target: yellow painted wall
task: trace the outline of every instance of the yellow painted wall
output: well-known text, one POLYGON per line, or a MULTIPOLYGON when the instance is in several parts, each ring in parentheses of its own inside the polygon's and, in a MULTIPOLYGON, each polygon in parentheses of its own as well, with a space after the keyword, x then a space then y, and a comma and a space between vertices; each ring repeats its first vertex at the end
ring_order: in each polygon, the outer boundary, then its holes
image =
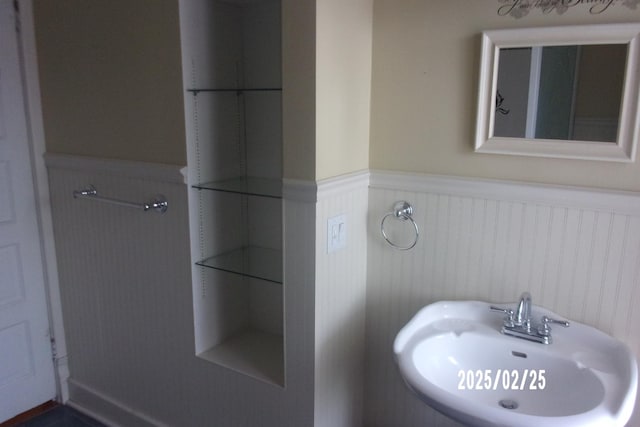
POLYGON ((554 11, 544 14, 537 10, 519 19, 508 16, 498 16, 497 10, 502 3, 495 0, 449 0, 445 1, 389 0, 374 0, 374 25, 370 165, 371 169, 380 169, 572 185, 640 191, 640 162, 629 164, 573 160, 546 159, 473 153, 473 141, 475 129, 481 31, 491 29, 640 21, 640 9, 631 10, 620 3, 599 15, 589 14, 589 6, 573 7, 560 16, 554 11))
POLYGON ((373 0, 283 0, 283 89, 284 151, 284 177, 292 179, 317 180, 368 168, 369 154, 372 24, 373 0))
MULTIPOLYGON (((627 164, 475 154, 473 150, 481 30, 518 27, 640 21, 640 10, 631 10, 620 4, 599 15, 591 15, 586 7, 574 7, 562 15, 534 11, 520 19, 497 16, 498 0, 450 0, 444 1, 374 0, 283 0, 283 48, 284 177, 296 179, 321 179, 367 168, 456 175, 633 190, 640 191, 640 163, 627 164), (368 47, 373 39, 372 66, 368 47)), ((177 0, 35 0, 34 5, 47 149, 53 152, 177 164, 186 164, 177 0)))
POLYGON ((60 153, 173 164, 186 164, 186 157, 180 51, 178 4, 176 0, 34 0, 34 12, 47 151, 60 153))
POLYGON ((315 53, 316 0, 282 0, 282 6, 283 80, 283 174, 286 179, 315 180, 316 172, 315 131, 316 110, 315 101, 315 68, 316 64, 315 53))
POLYGON ((368 168, 369 162, 370 101, 371 87, 371 61, 373 0, 317 0, 316 38, 316 179, 322 179, 368 168))

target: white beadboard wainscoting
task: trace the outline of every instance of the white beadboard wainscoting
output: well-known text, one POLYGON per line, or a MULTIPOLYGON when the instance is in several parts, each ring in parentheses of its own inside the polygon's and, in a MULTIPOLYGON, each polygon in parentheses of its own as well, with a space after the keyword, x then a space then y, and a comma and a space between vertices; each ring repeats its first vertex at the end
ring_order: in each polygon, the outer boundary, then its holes
MULTIPOLYGON (((434 411, 414 397, 401 380, 393 359, 392 344, 399 329, 423 306, 439 300, 483 300, 493 302, 515 302, 522 291, 530 290, 534 304, 544 306, 567 318, 594 326, 624 341, 638 357, 640 353, 640 335, 637 330, 640 320, 640 194, 480 180, 382 172, 372 172, 369 197, 367 284, 365 404, 364 425, 370 427, 459 426, 455 422, 434 411), (420 227, 420 239, 413 251, 396 251, 386 244, 380 234, 380 220, 396 200, 408 200, 415 208, 414 217, 420 227)), ((629 426, 640 426, 640 410, 637 406, 629 426)))
POLYGON ((318 184, 318 202, 316 208, 316 254, 315 327, 315 427, 349 427, 362 426, 365 340, 365 331, 367 239, 368 173, 357 173, 322 181, 318 184), (345 248, 329 253, 327 249, 328 245, 327 220, 337 215, 344 215, 346 222, 347 243, 345 248))
MULTIPOLYGON (((284 272, 285 388, 271 385, 195 357, 187 195, 189 190, 180 167, 49 154, 47 158, 70 373, 70 403, 118 426, 232 426, 351 427, 458 426, 454 422, 425 406, 404 386, 393 361, 392 342, 397 332, 424 304, 447 299, 477 299, 495 302, 515 302, 521 292, 529 289, 535 303, 550 308, 562 316, 594 326, 623 340, 640 356, 640 337, 634 329, 640 318, 640 230, 640 198, 637 194, 447 177, 381 172, 361 172, 316 182, 284 181, 284 272), (380 236, 380 220, 398 199, 412 202, 421 235, 415 248, 405 252, 392 249, 380 236), (170 201, 165 215, 85 200, 73 200, 72 191, 93 183, 102 195, 136 201, 161 193, 170 201), (327 252, 327 219, 337 215, 346 217, 347 246, 335 252, 327 252)), ((391 237, 406 239, 396 234, 402 223, 390 219, 391 237)), ((636 414, 628 426, 640 425, 636 414)))
MULTIPOLYGON (((314 289, 313 303, 304 307, 292 307, 297 311, 308 310, 316 312, 312 332, 314 339, 306 344, 313 350, 314 366, 313 370, 314 422, 308 426, 323 427, 362 427, 365 335, 367 216, 369 173, 364 171, 316 182, 285 180, 284 186, 285 208, 285 269, 287 280, 296 276, 296 283, 305 277, 310 289, 314 289), (345 248, 331 253, 327 252, 327 219, 338 215, 345 215, 347 231, 347 243, 345 248)), ((287 316, 297 317, 294 312, 287 316)))
POLYGON ((313 378, 314 286, 313 265, 315 204, 284 201, 284 206, 291 233, 284 236, 288 246, 285 293, 286 358, 287 385, 285 389, 253 379, 195 356, 187 193, 192 190, 185 183, 180 166, 163 165, 59 155, 47 155, 63 311, 70 366, 70 403, 113 425, 130 426, 237 426, 296 427, 313 425, 313 378), (94 184, 101 195, 140 202, 158 193, 165 195, 170 205, 165 215, 71 197, 72 191, 94 184))
POLYGON ((284 186, 284 256, 285 388, 274 386, 195 357, 187 192, 192 190, 185 183, 185 171, 175 166, 51 154, 47 155, 62 300, 71 374, 69 403, 112 425, 137 426, 305 427, 310 426, 345 427, 362 426, 365 329, 368 176, 366 172, 316 182, 285 181, 284 186), (93 183, 100 195, 139 202, 162 193, 170 204, 164 215, 72 197, 71 192, 93 183), (347 222, 347 248, 327 254, 326 219, 336 215, 345 215, 347 222))

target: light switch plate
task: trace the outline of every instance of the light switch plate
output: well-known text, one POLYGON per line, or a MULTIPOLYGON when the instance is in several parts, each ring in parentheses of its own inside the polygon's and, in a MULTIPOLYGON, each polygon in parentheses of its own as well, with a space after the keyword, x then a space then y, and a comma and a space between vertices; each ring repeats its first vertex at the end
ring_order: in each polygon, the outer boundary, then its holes
POLYGON ((327 253, 331 253, 337 251, 346 247, 347 237, 347 228, 346 215, 343 214, 329 218, 327 222, 327 253))

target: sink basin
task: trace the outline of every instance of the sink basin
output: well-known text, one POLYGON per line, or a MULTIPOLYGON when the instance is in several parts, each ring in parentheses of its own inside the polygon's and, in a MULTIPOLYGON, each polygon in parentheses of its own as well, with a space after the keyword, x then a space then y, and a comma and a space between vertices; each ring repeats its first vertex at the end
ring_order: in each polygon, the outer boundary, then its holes
MULTIPOLYGON (((589 427, 624 426, 631 416, 635 402, 637 383, 637 367, 635 359, 625 344, 592 327, 574 322, 568 328, 552 327, 553 344, 545 345, 501 334, 503 316, 489 310, 490 304, 477 301, 442 301, 424 307, 399 332, 394 343, 394 352, 401 376, 412 391, 427 404, 448 416, 470 426, 567 427, 589 427)), ((532 306, 532 319, 539 319, 544 315, 557 319, 562 317, 541 307, 532 306)))

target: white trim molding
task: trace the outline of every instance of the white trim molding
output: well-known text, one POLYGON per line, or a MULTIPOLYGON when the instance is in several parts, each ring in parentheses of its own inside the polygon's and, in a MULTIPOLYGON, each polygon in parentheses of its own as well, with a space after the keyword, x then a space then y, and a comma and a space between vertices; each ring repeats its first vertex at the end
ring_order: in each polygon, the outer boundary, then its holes
POLYGON ((368 187, 370 183, 370 172, 367 170, 364 170, 324 179, 318 181, 318 200, 330 198, 342 193, 345 193, 365 187, 368 187))
POLYGON ((640 217, 640 192, 608 190, 585 187, 556 185, 463 177, 377 170, 371 171, 360 171, 317 181, 291 180, 285 179, 283 183, 283 192, 285 200, 311 203, 364 186, 372 188, 477 197, 539 204, 548 206, 575 207, 607 212, 616 212, 640 217))
POLYGON ((68 366, 66 341, 63 318, 58 273, 58 267, 55 246, 48 176, 43 156, 46 151, 39 75, 32 0, 20 2, 19 15, 21 30, 19 34, 21 69, 24 85, 24 95, 32 165, 34 177, 34 187, 38 216, 38 224, 40 229, 44 276, 49 314, 50 331, 51 337, 55 342, 54 366, 57 384, 57 399, 63 403, 67 401, 69 396, 67 381, 70 375, 68 366))
POLYGON ((283 198, 287 200, 294 201, 312 203, 335 196, 340 193, 343 193, 369 186, 370 174, 369 170, 363 170, 315 181, 283 179, 283 198))
POLYGON ((317 183, 313 181, 290 179, 283 179, 283 199, 289 201, 308 203, 313 203, 317 202, 317 183))
POLYGON ((640 216, 640 193, 597 189, 590 188, 492 180, 474 178, 381 171, 371 171, 370 187, 373 188, 466 196, 531 203, 549 206, 586 208, 599 211, 614 212, 637 216, 640 216))

